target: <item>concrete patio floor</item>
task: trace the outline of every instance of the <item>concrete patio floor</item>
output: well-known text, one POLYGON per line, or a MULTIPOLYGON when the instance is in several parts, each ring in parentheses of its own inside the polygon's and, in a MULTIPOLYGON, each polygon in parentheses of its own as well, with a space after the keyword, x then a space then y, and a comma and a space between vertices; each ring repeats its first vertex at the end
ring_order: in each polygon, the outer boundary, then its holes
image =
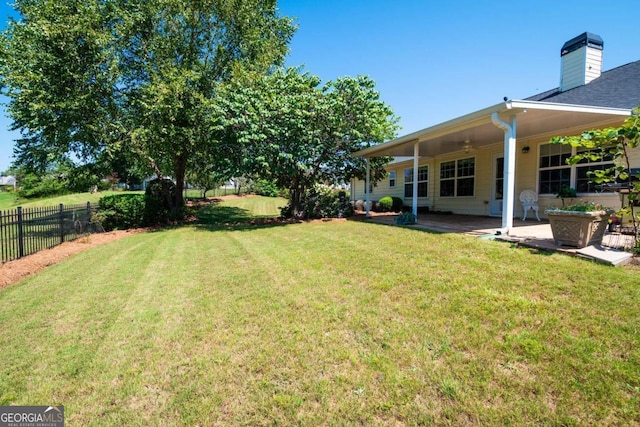
MULTIPOLYGON (((522 246, 543 250, 560 252, 575 256, 579 256, 614 265, 622 265, 631 260, 631 255, 619 248, 629 245, 632 240, 632 236, 615 233, 606 233, 601 246, 593 246, 583 249, 566 246, 558 246, 553 239, 551 227, 548 221, 526 220, 514 219, 513 227, 508 235, 501 234, 501 218, 452 214, 423 214, 418 215, 417 223, 411 227, 445 233, 459 233, 509 242, 522 246)), ((370 218, 366 218, 364 212, 356 212, 360 219, 382 224, 394 225, 397 214, 388 214, 372 213, 370 218)))

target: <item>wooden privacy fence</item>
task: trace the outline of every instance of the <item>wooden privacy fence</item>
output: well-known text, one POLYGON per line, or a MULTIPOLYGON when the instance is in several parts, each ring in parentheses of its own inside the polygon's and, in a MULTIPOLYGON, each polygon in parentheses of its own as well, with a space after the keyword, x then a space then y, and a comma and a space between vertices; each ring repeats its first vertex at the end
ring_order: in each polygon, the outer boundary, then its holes
POLYGON ((48 249, 64 242, 74 240, 88 231, 91 221, 92 205, 88 202, 84 204, 66 206, 62 205, 50 207, 30 208, 25 209, 20 207, 14 210, 0 211, 0 263, 20 258, 34 253, 43 249, 48 249))

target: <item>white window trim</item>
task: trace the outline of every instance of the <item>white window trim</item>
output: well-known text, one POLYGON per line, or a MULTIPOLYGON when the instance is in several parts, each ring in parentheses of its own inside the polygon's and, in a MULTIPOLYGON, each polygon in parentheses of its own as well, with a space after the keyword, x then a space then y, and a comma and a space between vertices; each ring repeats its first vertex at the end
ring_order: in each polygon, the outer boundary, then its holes
MULTIPOLYGON (((429 180, 429 165, 419 165, 418 170, 423 169, 421 168, 426 168, 426 179, 417 181, 417 184, 426 183, 427 189, 427 196, 418 196, 419 199, 429 199, 429 190, 428 186, 429 180)), ((406 199, 412 198, 412 196, 406 196, 406 184, 413 184, 413 177, 407 182, 406 170, 413 170, 413 167, 407 167, 409 168, 404 168, 403 173, 404 180, 403 193, 403 197, 406 199)))
POLYGON ((438 175, 439 179, 439 184, 441 185, 443 180, 441 177, 442 165, 445 163, 449 163, 454 162, 455 166, 454 170, 455 176, 451 178, 445 178, 444 181, 454 181, 454 196, 441 196, 439 187, 438 192, 439 198, 449 199, 456 198, 467 198, 467 199, 476 197, 475 192, 476 188, 475 187, 477 181, 475 172, 477 165, 477 160, 476 156, 470 156, 452 160, 442 161, 439 164, 439 171, 438 175), (458 179, 467 179, 469 178, 473 178, 473 194, 465 196, 458 196, 458 184, 457 186, 458 179), (458 176, 458 162, 466 159, 473 159, 474 165, 474 174, 472 175, 458 176))
MULTIPOLYGON (((540 155, 541 147, 545 145, 551 145, 551 143, 542 143, 538 145, 537 159, 536 162, 537 166, 536 177, 536 188, 538 192, 540 189, 540 172, 543 170, 547 170, 570 169, 569 188, 577 188, 577 182, 578 176, 577 172, 578 168, 592 165, 596 166, 613 164, 615 162, 609 161, 597 162, 578 164, 571 165, 555 166, 543 168, 540 167, 540 155)), ((577 195, 582 196, 601 194, 598 192, 578 192, 577 195)), ((571 147, 571 152, 570 157, 575 156, 578 152, 578 147, 571 147)), ((551 195, 555 195, 555 193, 539 193, 539 195, 549 196, 551 195)))

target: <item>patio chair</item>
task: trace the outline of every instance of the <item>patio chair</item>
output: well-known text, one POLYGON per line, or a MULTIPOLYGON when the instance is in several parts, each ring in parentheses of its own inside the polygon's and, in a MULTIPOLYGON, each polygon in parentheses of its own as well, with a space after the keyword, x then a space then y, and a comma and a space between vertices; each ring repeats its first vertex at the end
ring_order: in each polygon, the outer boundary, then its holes
POLYGON ((525 190, 520 193, 519 199, 521 202, 523 207, 524 213, 522 220, 525 221, 529 210, 534 210, 537 220, 540 221, 539 215, 538 210, 539 212, 538 201, 538 197, 537 193, 531 190, 525 190))

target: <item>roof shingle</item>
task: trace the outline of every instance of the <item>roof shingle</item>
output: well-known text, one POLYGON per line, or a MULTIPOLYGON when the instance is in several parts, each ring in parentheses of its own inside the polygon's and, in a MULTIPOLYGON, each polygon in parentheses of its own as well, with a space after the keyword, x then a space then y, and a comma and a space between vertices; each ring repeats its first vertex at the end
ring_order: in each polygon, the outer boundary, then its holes
POLYGON ((587 84, 562 92, 558 88, 552 89, 530 97, 525 100, 568 104, 630 109, 640 106, 640 60, 604 72, 596 79, 587 84))

